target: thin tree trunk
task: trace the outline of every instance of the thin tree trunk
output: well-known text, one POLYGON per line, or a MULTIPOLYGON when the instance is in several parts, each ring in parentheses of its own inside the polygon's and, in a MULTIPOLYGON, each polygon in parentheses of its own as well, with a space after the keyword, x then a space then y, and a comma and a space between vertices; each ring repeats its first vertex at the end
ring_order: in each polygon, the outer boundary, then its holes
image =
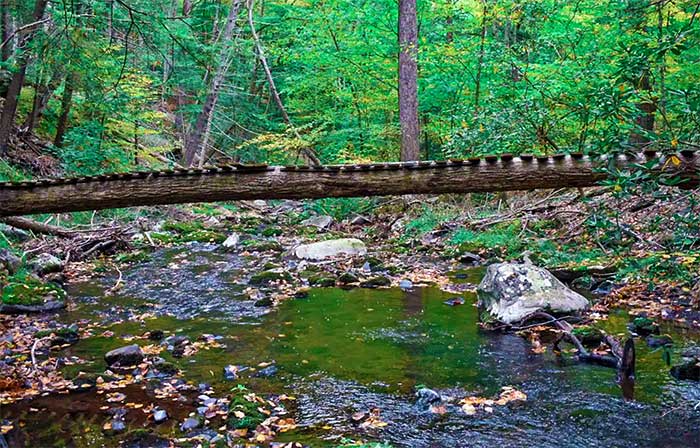
POLYGON ((194 163, 195 159, 198 154, 201 162, 204 163, 206 140, 207 140, 214 109, 218 100, 221 86, 223 82, 231 61, 230 53, 231 52, 238 13, 243 0, 234 0, 231 4, 225 27, 221 38, 223 46, 219 55, 219 64, 210 85, 208 93, 195 125, 192 131, 186 140, 186 144, 183 162, 184 166, 190 166, 194 163))
POLYGON ((182 15, 185 17, 189 17, 190 14, 192 9, 192 1, 190 0, 183 0, 182 15))
POLYGON ((62 147, 72 105, 72 99, 77 76, 73 73, 66 76, 64 90, 61 102, 61 112, 57 123, 57 127, 53 145, 57 147, 62 147))
POLYGON ((475 81, 474 104, 475 114, 478 113, 480 99, 481 85, 481 81, 485 48, 485 43, 487 20, 487 5, 486 0, 482 0, 482 17, 480 35, 480 40, 476 74, 475 81))
MULTIPOLYGON (((285 123, 291 128, 297 139, 302 140, 297 130, 291 121, 277 89, 266 57, 259 36, 256 31, 253 18, 255 0, 248 0, 248 21, 253 39, 255 44, 257 54, 266 76, 268 83, 270 93, 278 108, 282 116, 285 123)), ((320 165, 320 161, 312 149, 308 148, 302 148, 301 154, 305 160, 314 165, 320 165)))
MULTIPOLYGON (((638 106, 640 113, 635 120, 637 127, 643 132, 633 131, 630 136, 630 144, 637 146, 644 146, 650 143, 649 137, 644 134, 653 132, 654 128, 655 114, 657 107, 653 100, 645 99, 638 106)), ((650 95, 652 88, 650 80, 650 72, 646 68, 642 73, 635 86, 636 91, 645 95, 650 95)))
POLYGON ((26 133, 31 133, 39 122, 48 104, 48 102, 57 86, 58 77, 55 73, 48 82, 48 84, 44 84, 41 79, 37 79, 37 84, 35 88, 35 92, 34 99, 31 111, 27 116, 22 126, 22 131, 26 133))
MULTIPOLYGON (((6 96, 5 102, 0 119, 0 156, 6 155, 10 137, 14 123, 19 97, 24 81, 29 60, 28 54, 26 54, 28 45, 30 44, 35 32, 35 28, 30 28, 25 32, 21 32, 18 41, 19 53, 17 64, 18 68, 14 73, 10 82, 6 96)), ((32 17, 32 22, 37 22, 42 19, 48 2, 48 0, 36 0, 32 17)))
POLYGON ((8 61, 12 53, 12 40, 10 36, 12 35, 11 10, 11 5, 10 7, 11 0, 3 0, 0 4, 1 11, 0 11, 2 31, 1 35, 2 43, 4 43, 0 55, 2 59, 2 62, 8 61))
POLYGON ((416 0, 399 0, 398 40, 399 46, 398 79, 399 115, 401 131, 401 161, 419 160, 420 152, 419 138, 420 134, 420 127, 418 115, 417 68, 418 37, 417 22, 416 0))

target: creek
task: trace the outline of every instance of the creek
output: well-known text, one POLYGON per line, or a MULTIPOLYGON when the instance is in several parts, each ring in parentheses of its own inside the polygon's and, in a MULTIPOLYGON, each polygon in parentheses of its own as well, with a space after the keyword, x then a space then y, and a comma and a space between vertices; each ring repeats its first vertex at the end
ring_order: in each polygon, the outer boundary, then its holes
MULTIPOLYGON (((623 399, 612 369, 575 362, 571 355, 556 356, 549 346, 543 354, 532 353, 530 342, 516 335, 480 331, 474 293, 463 293, 464 306, 448 306, 443 302, 454 296, 433 286, 409 290, 312 288, 306 297, 287 300, 275 308, 255 307, 238 280, 245 271, 245 261, 234 254, 221 253, 200 245, 161 250, 148 261, 132 265, 124 274, 124 288, 113 296, 106 293, 115 280, 111 275, 71 283, 68 291, 74 305, 59 316, 64 322, 97 321, 93 335, 64 350, 90 362, 63 367, 69 377, 78 371, 100 373, 105 371, 104 352, 131 343, 148 343, 131 337, 158 330, 196 340, 203 334, 215 335, 218 346, 182 358, 160 355, 181 368, 183 378, 194 385, 205 383, 221 396, 240 383, 259 394, 284 394, 296 397, 290 409, 298 428, 279 435, 278 440, 298 441, 313 446, 338 446, 345 440, 382 441, 397 447, 588 446, 700 446, 700 413, 691 407, 700 401, 699 384, 672 378, 659 350, 648 348, 640 339, 637 344, 637 377, 634 401, 623 399), (467 416, 456 402, 467 396, 496 397, 503 386, 512 386, 528 395, 526 401, 467 416), (445 413, 435 413, 416 405, 415 390, 424 386, 455 400, 445 406, 445 413), (352 416, 377 407, 386 426, 362 428, 352 416), (239 366, 240 379, 226 381, 222 369, 228 364, 239 366), (277 367, 262 377, 255 368, 261 363, 277 367)), ((23 424, 22 436, 7 440, 11 446, 119 446, 120 436, 106 436, 100 429, 106 420, 105 397, 90 391, 67 395, 52 395, 1 407, 0 417, 23 424)), ((170 419, 161 425, 150 424, 138 410, 130 410, 126 420, 130 431, 145 427, 156 436, 179 437, 178 424, 197 406, 192 401, 165 403, 170 419)), ((695 334, 665 325, 662 330, 673 337, 672 359, 699 338, 695 334)), ((124 390, 131 402, 158 403, 153 387, 130 386, 124 390)), ((629 316, 621 310, 599 324, 613 334, 625 334, 629 316)), ((455 282, 477 282, 482 272, 478 269, 452 276, 455 282)), ((147 438, 125 446, 159 446, 147 438)))

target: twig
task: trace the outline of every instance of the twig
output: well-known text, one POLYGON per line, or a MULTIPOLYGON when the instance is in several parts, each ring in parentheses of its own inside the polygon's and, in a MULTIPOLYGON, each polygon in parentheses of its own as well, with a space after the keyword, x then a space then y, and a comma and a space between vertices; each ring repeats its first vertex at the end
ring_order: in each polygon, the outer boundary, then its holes
POLYGON ((51 336, 45 336, 47 337, 40 338, 35 340, 32 346, 31 351, 31 358, 33 366, 35 371, 38 372, 38 367, 36 359, 36 351, 38 344, 46 340, 50 340, 51 336))

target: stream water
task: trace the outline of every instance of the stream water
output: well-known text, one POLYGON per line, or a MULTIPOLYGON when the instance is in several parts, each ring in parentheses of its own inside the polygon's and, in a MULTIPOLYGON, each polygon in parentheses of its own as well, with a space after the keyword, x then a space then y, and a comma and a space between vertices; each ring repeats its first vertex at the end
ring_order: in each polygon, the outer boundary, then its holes
MULTIPOLYGON (((272 311, 254 306, 236 280, 246 264, 234 254, 224 254, 202 247, 163 250, 148 262, 133 266, 124 276, 126 286, 118 295, 104 295, 114 278, 94 279, 71 285, 70 293, 75 306, 59 318, 71 323, 84 318, 99 321, 112 333, 101 333, 103 328, 66 350, 92 363, 66 367, 67 371, 105 372, 104 352, 127 344, 128 337, 156 329, 196 340, 201 334, 214 334, 225 347, 199 351, 195 356, 177 359, 166 356, 183 370, 183 377, 194 384, 206 383, 222 395, 240 382, 258 393, 288 394, 297 398, 291 411, 298 429, 282 434, 278 440, 295 440, 314 446, 338 446, 344 438, 383 441, 400 447, 517 446, 561 447, 566 446, 634 447, 639 446, 700 446, 700 413, 691 407, 700 400, 698 383, 673 380, 660 354, 639 341, 635 401, 623 400, 612 369, 577 363, 569 357, 533 353, 529 342, 515 335, 486 333, 478 330, 474 294, 464 293, 465 305, 448 307, 443 301, 455 296, 430 287, 411 290, 316 288, 305 298, 288 300, 272 311), (414 391, 423 386, 458 399, 471 395, 495 397, 503 386, 513 386, 527 394, 527 401, 468 416, 456 405, 448 405, 443 416, 417 407, 414 391), (252 368, 242 373, 239 381, 225 381, 222 369, 227 364, 250 367, 273 362, 278 371, 271 377, 258 377, 252 368), (352 414, 378 408, 385 427, 364 429, 353 422, 352 414)), ((8 439, 10 446, 118 446, 120 438, 105 436, 100 428, 108 418, 102 410, 104 397, 88 393, 43 397, 0 408, 0 417, 23 424, 22 436, 8 439)), ((169 421, 158 426, 146 422, 140 412, 132 410, 126 420, 131 430, 146 427, 156 435, 179 436, 178 424, 194 407, 194 403, 180 402, 168 404, 169 421)), ((675 339, 674 357, 697 337, 670 327, 663 329, 675 339)), ((601 324, 610 332, 624 334, 628 316, 620 311, 601 324)), ((130 401, 155 402, 151 388, 132 387, 125 389, 130 401)), ((476 270, 461 281, 475 282, 480 274, 476 270)), ((132 446, 151 446, 145 439, 132 446)))

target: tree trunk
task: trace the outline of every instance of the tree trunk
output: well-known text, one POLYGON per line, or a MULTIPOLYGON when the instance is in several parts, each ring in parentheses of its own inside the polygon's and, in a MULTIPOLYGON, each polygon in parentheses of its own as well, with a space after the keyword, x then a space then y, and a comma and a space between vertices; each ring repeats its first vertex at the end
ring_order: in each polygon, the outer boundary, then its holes
POLYGON ((11 5, 10 7, 11 0, 1 0, 0 7, 1 8, 0 15, 0 24, 2 27, 1 37, 3 45, 1 52, 1 56, 2 62, 8 61, 12 53, 12 39, 10 36, 12 35, 11 10, 11 5))
POLYGON ((198 154, 200 162, 204 163, 206 142, 208 138, 209 131, 214 110, 218 101, 221 86, 223 83, 231 61, 230 55, 234 38, 234 33, 242 0, 234 0, 231 4, 225 27, 221 38, 222 44, 222 48, 219 55, 219 64, 210 84, 209 90, 202 108, 194 127, 186 140, 186 144, 183 161, 184 166, 191 166, 194 162, 198 154))
POLYGON ((44 84, 41 79, 37 79, 37 84, 35 87, 35 93, 32 108, 30 112, 27 116, 22 126, 22 132, 27 133, 31 133, 39 122, 57 85, 58 76, 55 73, 48 82, 48 84, 44 84))
POLYGON ((183 0, 182 13, 183 17, 189 17, 190 14, 192 9, 192 1, 190 0, 183 0))
POLYGON ((484 58, 487 21, 487 5, 486 0, 482 0, 482 17, 480 33, 480 37, 479 50, 477 64, 477 70, 475 80, 474 105, 474 114, 477 114, 480 106, 481 78, 482 78, 483 62, 484 58))
MULTIPOLYGON (((651 141, 649 137, 644 134, 653 132, 654 128, 655 114, 657 107, 654 100, 642 100, 638 106, 640 113, 635 120, 637 126, 642 132, 633 131, 630 136, 630 144, 634 146, 641 147, 648 145, 651 141)), ((646 95, 650 95, 652 89, 649 70, 645 69, 637 82, 635 87, 638 92, 646 95)))
POLYGON ((313 198, 485 192, 494 191, 588 187, 597 185, 609 175, 600 168, 611 164, 621 169, 633 169, 636 164, 656 160, 656 172, 686 180, 685 187, 697 186, 700 156, 678 154, 679 166, 663 157, 657 159, 653 155, 619 156, 613 159, 593 159, 580 155, 535 158, 521 157, 488 157, 481 161, 447 162, 417 162, 326 167, 300 169, 296 167, 238 166, 145 173, 120 174, 82 178, 0 184, 0 216, 7 216, 38 213, 52 213, 148 205, 259 199, 302 199, 313 198))
MULTIPOLYGON (((13 128, 19 97, 24 81, 29 60, 27 49, 35 33, 35 29, 31 28, 24 32, 21 32, 18 38, 18 45, 19 51, 17 64, 18 68, 13 75, 9 85, 4 106, 0 118, 0 157, 5 155, 7 152, 9 140, 13 128)), ((48 0, 36 0, 32 17, 32 22, 37 22, 41 20, 44 14, 48 0)))
POLYGON ((420 129, 418 114, 417 71, 418 38, 416 0, 399 0, 398 40, 399 46, 398 81, 399 113, 401 132, 401 161, 407 161, 418 160, 420 153, 419 141, 420 129))
POLYGON ((54 146, 58 147, 62 147, 64 138, 68 123, 70 112, 72 105, 72 99, 77 77, 74 72, 66 77, 63 95, 61 102, 61 110, 57 125, 54 141, 54 146))

